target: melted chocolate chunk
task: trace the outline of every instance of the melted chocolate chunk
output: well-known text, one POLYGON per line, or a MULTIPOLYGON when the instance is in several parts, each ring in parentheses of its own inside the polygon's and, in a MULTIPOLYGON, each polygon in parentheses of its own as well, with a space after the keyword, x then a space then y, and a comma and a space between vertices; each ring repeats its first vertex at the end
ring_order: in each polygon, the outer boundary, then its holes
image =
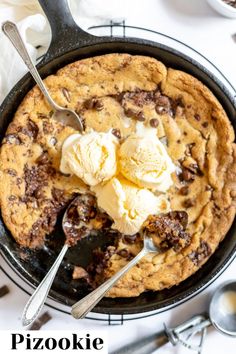
POLYGON ((88 194, 84 194, 77 197, 67 210, 67 214, 64 221, 64 231, 66 235, 68 245, 73 246, 82 238, 88 236, 92 232, 111 226, 111 221, 106 213, 101 213, 97 208, 95 196, 88 194))
POLYGON ((197 266, 199 266, 204 259, 211 255, 211 249, 207 242, 201 240, 199 247, 194 251, 189 254, 189 257, 193 263, 197 266))
POLYGON ((5 296, 6 295, 10 292, 10 290, 8 286, 4 285, 5 286, 0 287, 0 298, 5 296))
POLYGON ((103 102, 100 100, 96 98, 92 98, 87 100, 84 102, 84 108, 89 109, 94 109, 98 111, 99 111, 103 110, 104 106, 103 102))
POLYGON ((116 246, 109 246, 104 250, 106 251, 103 251, 99 248, 94 250, 93 253, 93 259, 92 263, 88 266, 87 270, 90 276, 91 284, 92 284, 94 288, 100 283, 104 281, 102 275, 107 267, 109 261, 111 257, 115 254, 116 250, 116 246), (101 280, 100 278, 101 275, 101 280))
POLYGON ((30 326, 29 330, 40 330, 42 327, 44 325, 52 319, 51 315, 47 312, 46 312, 42 314, 39 318, 35 320, 31 327, 30 326))
POLYGON ((156 103, 156 112, 160 115, 166 114, 173 115, 173 113, 171 105, 171 101, 169 97, 162 95, 161 95, 157 98, 156 103))
POLYGON ((84 108, 89 109, 93 109, 94 107, 94 99, 92 98, 87 100, 84 102, 84 108))
POLYGON ((127 98, 132 99, 133 103, 139 107, 143 107, 144 105, 149 103, 153 101, 154 97, 154 92, 152 91, 144 91, 140 90, 130 94, 127 98))
POLYGON ((26 128, 25 127, 21 129, 21 132, 26 135, 34 139, 34 141, 37 137, 39 130, 38 126, 31 120, 30 119, 27 123, 26 128))
POLYGON ((174 211, 165 214, 157 215, 159 216, 154 215, 149 217, 144 226, 144 232, 153 237, 154 242, 163 250, 167 249, 172 248, 176 251, 178 251, 185 247, 189 245, 191 240, 190 233, 186 232, 186 228, 188 221, 188 214, 184 211, 174 211))
POLYGON ((9 144, 19 145, 23 142, 22 141, 18 135, 16 134, 10 134, 6 135, 3 141, 4 144, 5 142, 9 144))
POLYGON ((55 171, 53 167, 49 165, 45 164, 35 166, 35 165, 30 168, 29 167, 27 163, 24 168, 25 191, 25 195, 30 201, 30 198, 38 198, 37 192, 41 193, 40 192, 42 188, 48 185, 48 177, 54 175, 55 171))

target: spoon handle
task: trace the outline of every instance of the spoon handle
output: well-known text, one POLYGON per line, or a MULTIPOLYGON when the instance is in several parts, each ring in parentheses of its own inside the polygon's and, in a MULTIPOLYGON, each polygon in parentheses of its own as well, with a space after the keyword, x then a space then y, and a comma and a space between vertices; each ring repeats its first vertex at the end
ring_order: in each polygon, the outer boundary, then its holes
POLYGON ((69 247, 65 244, 57 258, 51 268, 38 287, 32 295, 26 305, 23 312, 22 318, 22 322, 23 326, 27 326, 31 324, 38 316, 42 308, 47 297, 52 284, 57 272, 60 265, 65 254, 69 247))
POLYGON ((135 257, 113 276, 105 282, 92 292, 76 303, 72 306, 72 308, 71 313, 74 318, 79 319, 84 318, 95 306, 105 295, 119 279, 135 265, 148 253, 149 253, 144 247, 136 257, 135 257))
POLYGON ((17 27, 14 23, 10 21, 7 21, 2 24, 2 29, 4 33, 9 39, 23 60, 28 69, 39 87, 50 105, 55 109, 59 108, 55 102, 52 99, 36 68, 28 52, 20 34, 17 27))

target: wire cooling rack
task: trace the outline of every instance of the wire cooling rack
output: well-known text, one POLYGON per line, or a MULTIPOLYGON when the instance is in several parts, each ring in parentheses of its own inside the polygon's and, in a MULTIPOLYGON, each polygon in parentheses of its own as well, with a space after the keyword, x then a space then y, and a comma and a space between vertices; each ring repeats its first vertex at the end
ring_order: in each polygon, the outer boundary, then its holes
MULTIPOLYGON (((114 20, 102 25, 89 27, 88 32, 92 34, 97 35, 116 37, 135 37, 152 40, 166 45, 178 50, 186 55, 190 56, 196 60, 221 80, 231 93, 236 97, 236 92, 233 86, 227 78, 219 68, 202 54, 190 46, 177 39, 163 33, 146 28, 128 25, 124 20, 120 20, 114 21, 114 20)), ((160 310, 158 311, 154 311, 131 315, 127 315, 119 314, 121 315, 105 314, 91 313, 85 318, 87 319, 97 321, 107 322, 108 325, 121 325, 126 321, 127 321, 149 317, 161 312, 160 310)), ((23 291, 29 295, 33 294, 34 287, 23 278, 13 267, 4 256, 0 254, 0 268, 7 276, 15 284, 23 291)), ((66 314, 70 314, 70 309, 69 307, 59 303, 49 297, 46 303, 46 305, 56 310, 66 314)))

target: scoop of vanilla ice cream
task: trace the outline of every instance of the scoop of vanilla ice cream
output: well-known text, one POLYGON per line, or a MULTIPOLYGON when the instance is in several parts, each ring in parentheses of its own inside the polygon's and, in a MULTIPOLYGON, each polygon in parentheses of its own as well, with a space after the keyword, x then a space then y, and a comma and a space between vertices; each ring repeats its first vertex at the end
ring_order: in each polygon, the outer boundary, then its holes
POLYGON ((117 171, 117 155, 118 139, 110 132, 105 133, 92 131, 83 135, 79 134, 74 134, 68 137, 65 141, 62 148, 62 154, 60 166, 60 172, 68 174, 73 174, 82 179, 87 185, 94 186, 99 183, 107 181, 115 175, 117 171))
POLYGON ((142 187, 153 189, 160 192, 166 192, 173 183, 171 176, 171 173, 175 171, 175 167, 164 146, 157 137, 155 129, 148 129, 139 131, 135 134, 129 136, 123 143, 120 148, 119 154, 120 172, 128 179, 139 186, 142 187))
POLYGON ((153 214, 157 214, 162 212, 166 212, 170 210, 170 206, 169 202, 164 195, 156 196, 150 191, 146 189, 140 188, 124 178, 119 176, 120 177, 114 177, 104 185, 99 185, 92 187, 92 191, 96 194, 98 206, 107 212, 107 213, 114 221, 112 228, 117 230, 122 233, 129 235, 133 235, 139 231, 142 225, 149 215, 153 214))

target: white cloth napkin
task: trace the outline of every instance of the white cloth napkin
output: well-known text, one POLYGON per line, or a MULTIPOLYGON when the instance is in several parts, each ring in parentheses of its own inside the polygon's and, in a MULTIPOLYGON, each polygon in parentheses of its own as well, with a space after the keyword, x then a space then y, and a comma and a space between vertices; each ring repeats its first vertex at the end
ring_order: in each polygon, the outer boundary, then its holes
MULTIPOLYGON (((8 19, 16 23, 31 56, 34 62, 46 51, 50 42, 50 28, 43 12, 37 0, 4 0, 0 2, 0 25, 8 19)), ((69 4, 74 17, 77 22, 79 17, 79 23, 85 30, 91 25, 103 23, 111 19, 123 19, 127 17, 128 9, 127 3, 131 7, 135 0, 102 0, 71 0, 69 4)), ((0 104, 4 98, 13 86, 27 71, 26 67, 16 51, 10 42, 0 30, 0 47, 1 51, 0 62, 0 104)))

